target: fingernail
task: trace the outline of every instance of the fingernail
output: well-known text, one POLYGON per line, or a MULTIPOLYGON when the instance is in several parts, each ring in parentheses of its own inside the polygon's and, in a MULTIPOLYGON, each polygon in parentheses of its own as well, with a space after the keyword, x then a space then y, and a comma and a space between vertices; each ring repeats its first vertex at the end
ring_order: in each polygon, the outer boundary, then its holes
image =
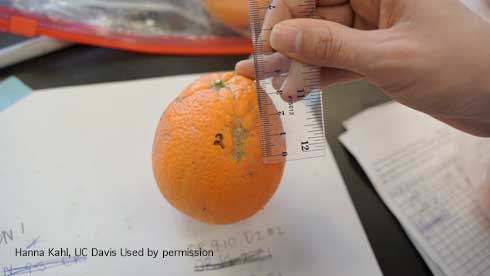
POLYGON ((271 35, 270 41, 271 47, 277 51, 287 53, 291 53, 291 54, 299 52, 301 47, 302 39, 302 30, 290 24, 278 23, 273 29, 271 35))

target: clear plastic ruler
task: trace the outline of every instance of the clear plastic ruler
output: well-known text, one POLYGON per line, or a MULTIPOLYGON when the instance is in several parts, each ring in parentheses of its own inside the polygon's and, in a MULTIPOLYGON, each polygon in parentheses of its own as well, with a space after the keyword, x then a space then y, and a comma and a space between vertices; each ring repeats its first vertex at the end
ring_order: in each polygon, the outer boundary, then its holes
MULTIPOLYGON (((288 70, 294 70, 295 75, 302 79, 294 81, 293 94, 289 91, 287 98, 281 89, 274 89, 272 77, 286 77, 288 72, 284 73, 284 69, 277 68, 277 64, 271 57, 275 51, 264 46, 264 34, 270 33, 271 29, 264 27, 264 19, 266 14, 276 8, 269 0, 249 0, 252 39, 253 43, 257 90, 259 105, 259 115, 261 130, 262 151, 265 163, 275 163, 284 161, 314 158, 324 156, 327 145, 324 127, 322 93, 320 86, 320 67, 305 65, 292 61, 288 70)), ((304 0, 301 4, 300 18, 316 18, 316 0, 304 0)))

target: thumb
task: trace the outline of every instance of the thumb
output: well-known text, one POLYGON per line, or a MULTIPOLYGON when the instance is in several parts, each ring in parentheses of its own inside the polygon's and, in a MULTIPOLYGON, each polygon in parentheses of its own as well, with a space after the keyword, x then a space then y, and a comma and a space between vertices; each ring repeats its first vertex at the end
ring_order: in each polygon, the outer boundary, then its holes
POLYGON ((308 64, 326 67, 332 67, 344 69, 362 74, 367 75, 370 68, 377 60, 379 64, 379 55, 382 53, 378 45, 380 44, 382 31, 378 30, 374 31, 368 31, 353 29, 330 21, 314 19, 292 19, 283 21, 275 25, 271 34, 270 41, 272 47, 277 51, 294 59, 308 64))

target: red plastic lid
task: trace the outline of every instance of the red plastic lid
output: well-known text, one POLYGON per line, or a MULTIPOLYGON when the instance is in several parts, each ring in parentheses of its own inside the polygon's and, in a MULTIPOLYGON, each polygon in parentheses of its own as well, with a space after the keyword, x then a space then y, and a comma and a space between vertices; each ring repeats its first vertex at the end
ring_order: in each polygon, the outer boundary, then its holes
POLYGON ((252 48, 250 39, 239 37, 222 37, 209 35, 195 36, 178 36, 144 37, 134 36, 122 33, 110 32, 110 34, 104 33, 99 29, 84 24, 52 19, 42 15, 26 13, 3 6, 0 6, 0 31, 26 36, 44 35, 62 40, 84 44, 133 51, 157 54, 209 55, 251 54, 252 48))

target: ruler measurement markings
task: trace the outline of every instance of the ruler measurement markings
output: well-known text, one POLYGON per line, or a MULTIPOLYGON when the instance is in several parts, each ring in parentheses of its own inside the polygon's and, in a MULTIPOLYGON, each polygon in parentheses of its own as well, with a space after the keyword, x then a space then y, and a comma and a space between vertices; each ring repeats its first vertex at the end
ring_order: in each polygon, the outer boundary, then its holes
POLYGON ((316 103, 314 104, 305 104, 305 106, 309 107, 311 111, 320 111, 322 110, 321 105, 320 103, 316 103))
MULTIPOLYGON (((295 103, 289 103, 289 106, 278 102, 282 93, 272 88, 270 77, 283 72, 279 70, 266 70, 271 59, 267 57, 275 52, 264 48, 264 42, 269 42, 262 34, 271 32, 272 28, 263 28, 263 16, 274 7, 270 5, 260 5, 250 0, 251 27, 255 62, 257 91, 259 104, 259 115, 261 134, 262 152, 266 162, 283 161, 285 156, 287 160, 306 159, 322 156, 321 152, 325 150, 326 142, 324 138, 323 115, 319 120, 310 116, 323 114, 319 75, 318 67, 308 65, 301 69, 300 76, 303 81, 303 90, 299 91, 297 97, 304 100, 304 108, 300 107, 295 103), (309 150, 305 150, 302 156, 296 156, 294 143, 290 141, 307 142, 309 150), (283 121, 284 131, 280 133, 273 129, 278 118, 283 121), (286 139, 288 152, 281 148, 283 139, 286 139)), ((316 0, 304 0, 300 7, 300 17, 313 17, 316 13, 316 0)))
POLYGON ((317 118, 318 116, 322 116, 323 114, 323 112, 322 112, 306 111, 306 113, 312 116, 316 116, 312 118, 317 118))
POLYGON ((317 112, 323 112, 323 109, 321 107, 317 107, 317 105, 304 105, 310 109, 310 111, 317 112))
POLYGON ((311 128, 313 130, 322 128, 320 126, 316 126, 311 128))
POLYGON ((322 101, 320 100, 314 100, 307 98, 304 100, 305 106, 310 107, 311 107, 311 109, 315 108, 320 109, 322 109, 322 101))
POLYGON ((316 146, 317 145, 325 145, 325 143, 310 143, 310 145, 316 146))

